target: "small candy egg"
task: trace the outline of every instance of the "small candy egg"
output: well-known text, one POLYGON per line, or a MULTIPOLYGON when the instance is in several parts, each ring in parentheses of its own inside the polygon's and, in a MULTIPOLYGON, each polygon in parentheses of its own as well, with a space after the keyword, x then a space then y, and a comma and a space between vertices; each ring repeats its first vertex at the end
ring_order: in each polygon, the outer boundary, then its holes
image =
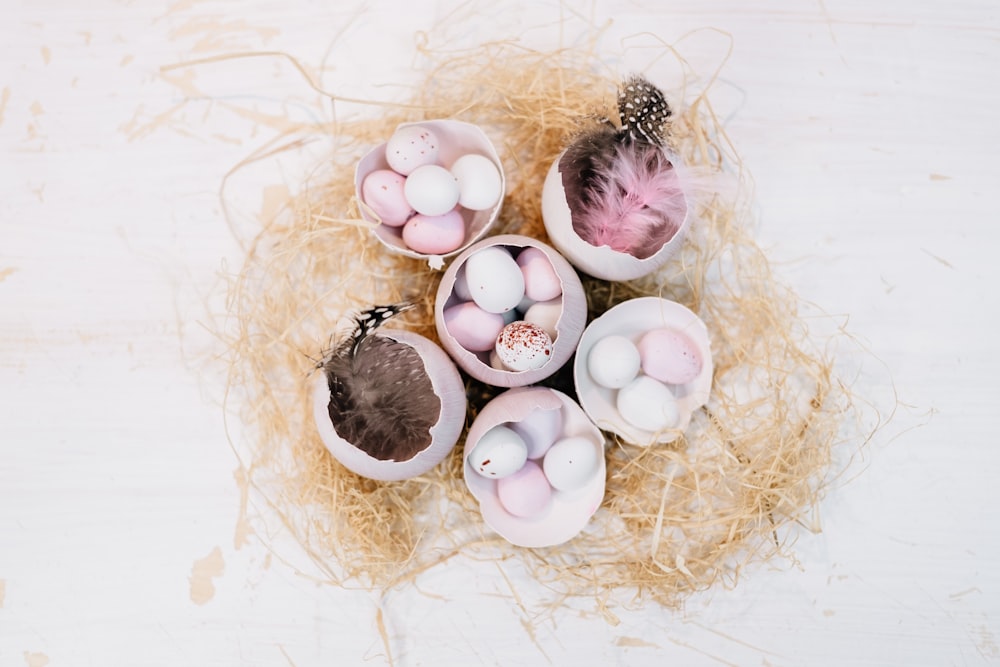
POLYGON ((554 341, 557 336, 556 326, 562 314, 563 308, 563 304, 561 296, 548 301, 537 302, 531 305, 524 313, 523 320, 530 323, 540 326, 549 336, 554 341))
POLYGON ((404 194, 404 188, 406 177, 390 169, 379 169, 369 173, 362 182, 362 198, 364 202, 379 218, 383 224, 394 227, 402 226, 414 213, 404 194))
POLYGON ((642 359, 642 369, 644 373, 662 382, 673 384, 685 384, 697 378, 701 371, 702 365, 701 355, 695 343, 686 335, 679 330, 667 328, 657 328, 649 331, 643 335, 638 344, 639 353, 642 359))
POLYGON ((538 301, 547 301, 562 295, 562 285, 551 262, 543 251, 535 247, 525 247, 518 255, 516 261, 522 272, 525 284, 525 294, 528 298, 538 301))
POLYGON ((496 341, 496 352, 503 365, 509 370, 516 372, 536 369, 542 367, 551 358, 552 348, 552 340, 540 326, 522 321, 517 321, 505 326, 500 333, 496 341))
POLYGON ((629 338, 619 335, 609 335, 599 340, 592 346, 587 358, 587 369, 592 379, 598 384, 607 388, 617 389, 626 386, 638 375, 641 363, 641 359, 639 351, 629 338))
POLYGON ((500 314, 487 312, 480 308, 472 301, 457 304, 448 308, 443 311, 444 321, 449 334, 465 349, 474 352, 480 352, 493 350, 498 336, 505 325, 504 317, 500 314))
POLYGON ((513 474, 498 480, 496 490, 499 502, 510 514, 524 518, 540 516, 548 507, 552 498, 552 489, 541 467, 533 461, 528 460, 521 469, 513 474))
POLYGON ((527 459, 527 446, 522 437, 510 428, 502 424, 493 427, 481 436, 468 456, 468 461, 473 470, 485 477, 495 479, 505 478, 517 472, 524 466, 527 459))
POLYGON ((640 375, 617 392, 616 407, 623 418, 634 426, 647 431, 656 432, 675 427, 680 419, 676 397, 665 384, 647 375, 640 375))
POLYGON ((528 448, 528 459, 538 459, 543 456, 562 433, 563 423, 563 417, 562 410, 556 409, 542 410, 538 409, 531 412, 521 420, 510 424, 510 428, 522 436, 528 448))
POLYGON ((598 469, 597 451, 594 443, 583 437, 567 437, 553 444, 545 455, 543 462, 543 470, 551 486, 559 491, 572 491, 582 487, 590 480, 598 469))
POLYGON ((459 202, 461 206, 476 211, 489 209, 496 205, 503 193, 503 185, 500 173, 495 164, 486 157, 478 154, 467 154, 458 158, 449 169, 457 181, 461 192, 459 202))
POLYGON ((469 291, 468 282, 465 273, 465 265, 463 264, 456 270, 456 277, 452 289, 452 293, 459 301, 472 301, 472 296, 470 289, 469 291))
POLYGON ((419 213, 426 215, 441 215, 455 208, 458 203, 459 195, 458 183, 447 169, 435 164, 428 164, 416 168, 408 175, 404 187, 404 194, 410 206, 419 213))
POLYGON ((503 246, 490 246, 477 251, 468 257, 464 265, 468 289, 477 305, 489 312, 501 313, 515 308, 524 296, 524 282, 522 273, 510 253, 503 246))
POLYGON ((450 252, 460 247, 465 237, 465 227, 463 218, 456 208, 442 215, 434 216, 419 214, 412 217, 404 226, 402 230, 402 240, 411 249, 417 252, 427 254, 441 254, 450 252))
POLYGON ((417 168, 424 165, 434 164, 438 160, 440 142, 435 133, 428 128, 417 125, 412 125, 398 128, 386 143, 386 161, 391 168, 402 175, 409 175, 417 168))

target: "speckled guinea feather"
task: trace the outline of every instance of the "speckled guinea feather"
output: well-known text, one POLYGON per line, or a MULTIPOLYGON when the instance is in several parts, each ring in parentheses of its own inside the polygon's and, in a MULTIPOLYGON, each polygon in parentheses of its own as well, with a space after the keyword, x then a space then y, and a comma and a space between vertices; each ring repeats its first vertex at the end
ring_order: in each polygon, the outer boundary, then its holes
POLYGON ((377 459, 401 461, 410 459, 431 443, 430 429, 434 424, 440 411, 440 400, 435 394, 421 357, 411 346, 398 342, 387 336, 373 336, 373 332, 389 318, 412 307, 406 304, 374 307, 357 315, 353 333, 332 350, 322 365, 330 389, 329 416, 338 435, 377 459))

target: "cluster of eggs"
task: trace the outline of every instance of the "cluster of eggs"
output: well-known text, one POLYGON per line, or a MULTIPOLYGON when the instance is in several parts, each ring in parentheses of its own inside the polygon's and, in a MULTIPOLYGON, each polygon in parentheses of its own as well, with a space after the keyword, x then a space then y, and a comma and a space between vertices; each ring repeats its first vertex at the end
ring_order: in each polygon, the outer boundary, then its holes
POLYGON ((549 361, 556 336, 556 325, 562 312, 562 282, 548 257, 542 250, 531 246, 518 249, 511 246, 494 245, 477 250, 469 256, 459 269, 452 290, 456 302, 443 310, 444 323, 448 332, 462 348, 481 356, 492 368, 516 372, 539 369, 549 361))
POLYGON ((503 194, 503 181, 499 169, 489 157, 473 152, 462 154, 447 165, 443 164, 441 139, 429 126, 407 125, 398 128, 385 144, 385 158, 388 168, 375 169, 366 175, 361 184, 361 198, 364 205, 377 215, 383 225, 401 229, 402 243, 415 252, 438 255, 451 252, 462 246, 466 237, 466 225, 462 210, 477 211, 488 210, 497 205, 503 194))
POLYGON ((473 471, 484 478, 496 480, 496 496, 503 508, 512 515, 526 519, 537 518, 548 510, 556 493, 577 491, 589 483, 600 471, 599 450, 590 439, 582 436, 566 436, 563 432, 562 414, 560 410, 536 410, 520 421, 503 423, 493 426, 481 436, 466 458, 473 471))
POLYGON ((607 335, 597 340, 591 348, 587 357, 587 370, 592 380, 600 386, 616 391, 615 404, 621 417, 633 426, 647 431, 658 432, 678 427, 681 418, 675 389, 694 380, 701 373, 703 361, 699 349, 691 338, 676 328, 660 327, 647 330, 634 343, 632 338, 618 334, 607 335))

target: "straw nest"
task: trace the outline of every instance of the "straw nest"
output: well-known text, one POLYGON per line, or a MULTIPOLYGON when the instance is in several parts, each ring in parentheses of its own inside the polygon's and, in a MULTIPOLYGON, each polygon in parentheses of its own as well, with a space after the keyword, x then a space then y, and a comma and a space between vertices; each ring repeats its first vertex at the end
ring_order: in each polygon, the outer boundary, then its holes
MULTIPOLYGON (((419 304, 397 323, 435 340, 433 299, 440 276, 423 262, 388 253, 360 218, 353 183, 353 164, 369 147, 386 139, 398 123, 433 118, 455 118, 481 125, 500 152, 508 179, 508 192, 496 233, 522 233, 546 239, 540 215, 541 184, 552 161, 586 118, 614 117, 616 85, 627 72, 607 77, 593 52, 537 53, 501 43, 449 58, 432 71, 410 104, 378 106, 366 119, 337 121, 325 129, 331 148, 326 160, 277 218, 258 230, 230 292, 231 328, 222 333, 230 351, 229 395, 247 439, 237 444, 258 535, 288 530, 333 583, 355 583, 380 588, 397 586, 454 557, 517 560, 555 596, 593 595, 602 606, 617 593, 670 606, 714 584, 733 585, 746 564, 790 558, 789 548, 801 526, 815 528, 815 504, 830 478, 831 453, 850 402, 832 373, 833 361, 807 332, 795 293, 774 279, 768 259, 748 233, 743 172, 704 95, 677 109, 669 142, 691 167, 737 184, 706 195, 682 252, 656 275, 624 284, 585 279, 591 319, 628 297, 656 295, 678 301, 699 314, 709 328, 716 369, 711 402, 695 416, 684 437, 668 446, 641 448, 609 439, 606 497, 584 533, 563 546, 535 550, 512 547, 485 528, 462 479, 462 440, 443 463, 426 475, 403 482, 377 483, 348 472, 324 449, 312 422, 307 380, 333 337, 342 335, 349 315, 372 304, 409 300, 419 304)), ((469 382, 470 416, 497 390, 469 382)), ((655 81, 673 100, 684 82, 655 81)), ((566 372, 546 383, 571 392, 566 372)))

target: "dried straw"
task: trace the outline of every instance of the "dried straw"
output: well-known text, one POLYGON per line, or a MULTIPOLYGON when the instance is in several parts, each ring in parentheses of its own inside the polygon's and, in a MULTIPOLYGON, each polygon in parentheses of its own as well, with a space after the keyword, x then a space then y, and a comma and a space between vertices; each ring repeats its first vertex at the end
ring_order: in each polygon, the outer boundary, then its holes
MULTIPOLYGON (((546 240, 540 214, 540 187, 551 162, 586 117, 613 116, 616 85, 623 72, 608 78, 594 52, 575 50, 540 53, 502 42, 446 57, 409 104, 383 107, 362 120, 339 120, 327 129, 331 147, 328 159, 277 219, 265 225, 249 245, 245 266, 232 282, 230 300, 233 329, 222 333, 229 347, 231 398, 236 401, 248 441, 238 446, 254 501, 265 503, 252 518, 264 539, 282 526, 305 548, 331 581, 384 588, 399 585, 459 554, 475 559, 517 559, 556 597, 592 594, 601 608, 620 595, 671 605, 718 582, 731 586, 748 563, 789 557, 796 524, 815 529, 815 504, 830 475, 831 451, 851 401, 832 375, 832 359, 810 340, 794 293, 774 280, 768 260, 749 234, 738 188, 706 199, 681 255, 659 273, 644 280, 617 284, 586 278, 591 318, 629 297, 653 294, 680 301, 702 316, 711 333, 716 371, 713 401, 695 417, 685 436, 670 446, 643 448, 610 441, 606 499, 585 532, 564 546, 532 550, 513 547, 486 530, 461 477, 461 441, 449 459, 429 474, 402 483, 378 483, 348 472, 325 450, 313 427, 306 385, 316 360, 353 310, 408 298, 419 306, 401 318, 401 325, 434 339, 433 298, 440 275, 421 262, 388 253, 360 219, 353 191, 353 163, 372 145, 384 140, 398 123, 431 118, 457 118, 481 125, 501 152, 509 187, 497 233, 524 233, 546 240)), ((739 164, 703 94, 677 113, 670 142, 691 166, 716 174, 728 173, 742 186, 739 164)), ((495 390, 469 382, 473 413, 495 390)), ((565 371, 549 384, 571 391, 565 371)), ((657 82, 673 98, 670 82, 657 82)))

